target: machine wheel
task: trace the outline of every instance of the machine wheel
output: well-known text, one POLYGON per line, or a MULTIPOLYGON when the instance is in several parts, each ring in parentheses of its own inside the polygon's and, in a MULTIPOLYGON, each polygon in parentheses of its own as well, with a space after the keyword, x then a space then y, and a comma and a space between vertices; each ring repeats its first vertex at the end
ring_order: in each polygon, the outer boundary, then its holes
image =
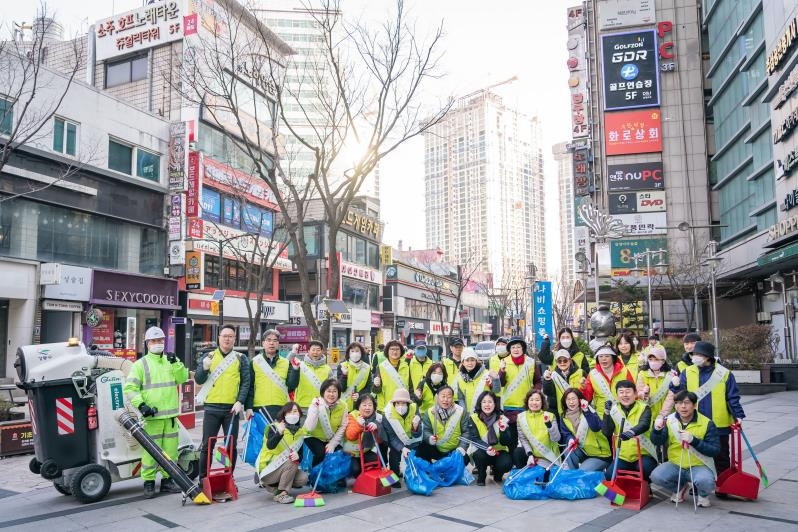
POLYGON ((62 475, 62 471, 60 467, 55 460, 51 459, 47 459, 41 464, 40 469, 40 473, 43 478, 49 480, 53 480, 58 478, 62 475))
POLYGON ((42 463, 37 460, 37 458, 33 457, 29 463, 29 468, 32 473, 38 476, 41 472, 42 463))
POLYGON ((199 459, 195 459, 188 462, 188 467, 184 470, 186 474, 191 480, 195 480, 199 474, 199 459))
POLYGON ((92 503, 102 500, 107 494, 111 485, 111 476, 107 469, 100 465, 96 464, 89 464, 81 467, 73 476, 70 482, 70 488, 72 493, 79 502, 84 503, 92 503))
POLYGON ((72 492, 68 486, 61 484, 57 482, 53 482, 53 485, 56 490, 57 491, 63 495, 69 496, 72 495, 72 492))

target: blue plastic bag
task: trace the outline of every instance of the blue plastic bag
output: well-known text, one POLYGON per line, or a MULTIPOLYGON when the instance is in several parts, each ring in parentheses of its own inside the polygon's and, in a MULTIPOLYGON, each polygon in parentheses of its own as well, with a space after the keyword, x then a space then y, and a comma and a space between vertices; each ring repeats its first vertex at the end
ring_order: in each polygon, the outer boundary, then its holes
POLYGON ((404 475, 406 486, 410 492, 419 495, 430 496, 434 490, 438 487, 438 482, 431 477, 431 464, 428 462, 415 456, 415 451, 412 451, 406 460, 406 466, 404 475))
POLYGON ((257 467, 257 458, 265 442, 265 434, 269 424, 261 412, 256 412, 248 422, 249 426, 248 431, 249 431, 248 440, 244 451, 244 461, 248 464, 257 467))
POLYGON ((312 468, 309 475, 310 484, 314 484, 317 476, 321 475, 318 482, 317 491, 328 493, 334 493, 338 491, 337 482, 346 478, 350 470, 351 457, 339 450, 332 453, 326 454, 323 461, 312 468))
POLYGON ((470 472, 464 466, 462 475, 455 484, 468 486, 474 483, 475 479, 472 473, 470 472))
POLYGON ((304 472, 309 474, 313 466, 313 455, 308 446, 305 443, 302 448, 302 457, 300 463, 300 469, 304 472))
POLYGON ((557 465, 551 468, 551 478, 555 480, 547 485, 545 489, 546 495, 553 499, 573 500, 588 499, 596 497, 595 487, 604 480, 604 472, 598 471, 563 470, 557 474, 557 465))
POLYGON ((431 469, 432 478, 441 486, 447 487, 453 485, 462 479, 465 468, 463 458, 459 452, 453 451, 446 457, 439 460, 432 464, 431 469))
POLYGON ((540 466, 533 466, 520 469, 513 469, 509 474, 503 485, 503 491, 506 496, 513 500, 541 500, 547 498, 544 487, 536 484, 542 480, 546 472, 544 468, 540 466))

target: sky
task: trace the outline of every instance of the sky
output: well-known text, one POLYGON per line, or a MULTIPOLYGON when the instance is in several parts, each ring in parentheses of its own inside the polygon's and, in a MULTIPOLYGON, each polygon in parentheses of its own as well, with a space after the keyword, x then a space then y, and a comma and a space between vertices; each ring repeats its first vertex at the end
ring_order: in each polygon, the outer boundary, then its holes
MULTIPOLYGON (((445 34, 442 44, 441 79, 427 86, 422 96, 431 104, 451 96, 457 97, 518 75, 519 81, 496 89, 508 105, 541 119, 546 182, 547 261, 550 274, 559 269, 559 203, 556 179, 557 171, 551 152, 551 145, 570 139, 569 91, 567 87, 566 46, 566 7, 580 2, 569 0, 406 0, 407 12, 420 35, 428 35, 442 20, 445 34)), ((385 222, 384 241, 394 246, 401 240, 405 248, 421 249, 425 247, 424 215, 423 138, 409 142, 381 163, 380 176, 382 218, 385 222)), ((105 16, 139 7, 143 0, 46 0, 49 12, 54 13, 57 21, 66 26, 68 35, 85 32, 89 24, 105 16)), ((356 16, 366 21, 382 19, 392 0, 342 0, 341 6, 346 16, 356 16)), ((31 21, 39 4, 38 0, 5 0, 0 11, 0 18, 5 30, 10 22, 31 21)))

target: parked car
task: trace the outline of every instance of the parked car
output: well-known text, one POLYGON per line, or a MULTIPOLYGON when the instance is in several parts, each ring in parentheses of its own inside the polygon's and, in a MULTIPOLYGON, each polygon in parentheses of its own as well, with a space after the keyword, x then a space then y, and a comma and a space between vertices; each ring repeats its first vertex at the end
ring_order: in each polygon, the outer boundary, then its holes
POLYGON ((495 348, 496 344, 495 341, 483 341, 476 344, 474 349, 477 355, 483 363, 483 364, 487 364, 489 360, 495 353, 495 348))

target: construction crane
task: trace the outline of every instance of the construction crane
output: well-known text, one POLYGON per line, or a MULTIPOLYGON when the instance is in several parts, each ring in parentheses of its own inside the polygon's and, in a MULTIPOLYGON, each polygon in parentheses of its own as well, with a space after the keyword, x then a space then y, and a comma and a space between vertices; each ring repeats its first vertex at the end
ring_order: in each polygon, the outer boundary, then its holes
POLYGON ((464 100, 471 97, 476 95, 481 94, 494 88, 500 86, 514 82, 518 80, 518 76, 512 76, 512 77, 502 81, 474 91, 466 95, 461 97, 460 99, 464 100))

